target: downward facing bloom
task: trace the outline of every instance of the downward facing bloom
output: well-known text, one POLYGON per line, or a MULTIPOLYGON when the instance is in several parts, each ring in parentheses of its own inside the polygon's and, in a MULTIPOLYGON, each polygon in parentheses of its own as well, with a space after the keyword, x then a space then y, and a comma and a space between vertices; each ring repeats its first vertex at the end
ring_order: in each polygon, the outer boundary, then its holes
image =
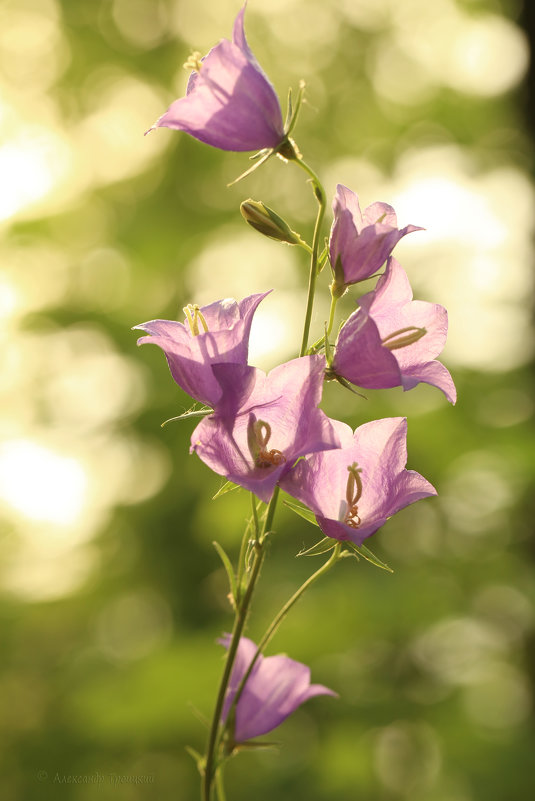
POLYGON ((138 345, 149 343, 159 346, 165 353, 171 373, 177 384, 195 399, 213 407, 221 398, 222 390, 212 371, 213 363, 228 362, 246 364, 248 356, 248 342, 253 316, 259 304, 269 292, 249 296, 238 303, 233 299, 224 299, 203 307, 189 306, 184 309, 186 316, 184 323, 166 320, 155 320, 136 326, 148 334, 138 339, 138 345))
POLYGON ((412 291, 406 274, 397 261, 390 257, 384 274, 379 280, 375 289, 359 299, 360 308, 350 316, 339 332, 332 368, 334 373, 361 387, 368 388, 387 388, 401 385, 405 391, 414 388, 420 381, 439 387, 451 403, 456 402, 456 389, 449 371, 435 359, 445 345, 448 325, 446 309, 440 305, 422 301, 412 301, 412 291))
POLYGON ((193 58, 186 64, 194 67, 188 83, 186 96, 174 101, 169 108, 150 129, 163 126, 184 131, 203 142, 220 149, 230 151, 247 151, 278 147, 285 138, 281 109, 275 90, 248 46, 244 31, 245 4, 235 19, 232 40, 223 39, 203 58, 193 58))
POLYGON ((411 232, 423 229, 412 225, 398 229, 395 211, 390 205, 377 201, 361 212, 357 194, 342 185, 338 185, 333 204, 334 219, 330 233, 329 250, 330 260, 334 275, 332 290, 335 296, 341 296, 348 285, 358 282, 370 277, 379 270, 401 238, 411 232))
MULTIPOLYGON (((322 685, 310 683, 310 669, 305 665, 282 655, 266 657, 259 655, 247 680, 236 705, 233 738, 235 743, 241 743, 267 733, 278 726, 302 704, 314 696, 323 695, 337 696, 335 692, 322 685)), ((243 636, 240 640, 223 708, 222 721, 226 720, 238 688, 253 659, 257 649, 255 643, 243 636)), ((219 642, 228 649, 231 637, 227 634, 219 642)))
POLYGON ((314 512, 317 522, 325 535, 340 540, 350 540, 359 545, 381 527, 388 518, 409 504, 436 493, 434 487, 417 472, 406 469, 407 453, 406 441, 407 423, 406 418, 387 418, 366 423, 352 432, 351 428, 342 422, 334 421, 341 444, 339 449, 314 454, 299 462, 280 484, 283 489, 306 505, 314 512))
POLYGON ((262 501, 269 501, 278 482, 291 468, 300 456, 338 446, 339 441, 331 421, 317 406, 321 398, 325 363, 324 356, 316 355, 298 358, 277 367, 267 375, 257 368, 230 364, 214 365, 213 371, 223 392, 214 415, 204 418, 194 431, 191 438, 191 452, 195 452, 215 472, 255 493, 262 501))

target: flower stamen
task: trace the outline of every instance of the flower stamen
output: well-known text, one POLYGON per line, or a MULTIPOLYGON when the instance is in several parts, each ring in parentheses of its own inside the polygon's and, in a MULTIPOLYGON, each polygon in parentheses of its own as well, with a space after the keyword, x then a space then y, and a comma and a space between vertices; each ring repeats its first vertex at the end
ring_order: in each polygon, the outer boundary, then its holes
POLYGON ((198 336, 200 332, 199 327, 199 320, 204 328, 204 332, 208 332, 208 326, 199 306, 196 304, 189 304, 182 309, 188 321, 193 336, 198 336))
POLYGON ((267 450, 267 445, 271 436, 271 426, 266 421, 250 419, 248 430, 248 442, 250 450, 254 460, 255 467, 266 469, 274 466, 278 466, 286 462, 286 458, 281 450, 275 449, 267 450))
POLYGON ((193 51, 183 65, 183 68, 189 71, 201 72, 202 64, 202 54, 198 51, 193 51))
POLYGON ((409 327, 402 328, 390 334, 382 339, 382 345, 391 351, 408 346, 415 343, 424 336, 427 332, 426 328, 422 327, 408 326, 409 327))
POLYGON ((362 470, 355 461, 353 464, 347 467, 349 474, 347 481, 346 494, 346 500, 347 510, 343 520, 345 524, 355 529, 359 527, 361 523, 361 519, 358 513, 358 502, 361 498, 363 489, 362 480, 360 474, 362 470))

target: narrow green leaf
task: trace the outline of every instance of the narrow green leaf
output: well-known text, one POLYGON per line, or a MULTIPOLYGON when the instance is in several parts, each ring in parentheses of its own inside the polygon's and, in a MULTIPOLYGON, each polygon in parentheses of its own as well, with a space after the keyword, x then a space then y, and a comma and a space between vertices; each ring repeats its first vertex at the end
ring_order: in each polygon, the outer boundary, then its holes
POLYGON ((237 586, 236 579, 232 565, 228 556, 222 547, 217 541, 213 541, 213 545, 221 559, 221 560, 226 571, 229 582, 231 595, 233 600, 233 605, 236 606, 237 592, 237 586))
POLYGON ((184 420, 188 419, 193 418, 203 417, 213 413, 213 409, 209 408, 197 410, 191 410, 181 415, 167 419, 161 425, 162 428, 171 422, 184 420))
POLYGON ((309 549, 301 551, 296 556, 311 556, 320 555, 327 552, 335 547, 337 540, 329 537, 325 537, 309 549))
POLYGON ((357 554, 372 564, 388 572, 393 573, 393 569, 387 564, 378 558, 370 549, 363 545, 359 546, 350 541, 346 541, 346 544, 354 549, 357 554))
POLYGON ((227 481, 220 488, 217 492, 212 498, 214 500, 227 493, 233 491, 237 489, 241 489, 240 485, 234 484, 233 482, 227 481))
POLYGON ((186 751, 195 761, 200 774, 202 776, 204 775, 205 765, 206 762, 205 757, 200 754, 194 749, 189 746, 185 746, 186 751))
POLYGON ((310 510, 300 505, 286 499, 283 502, 286 506, 306 520, 314 525, 318 526, 314 513, 310 510))

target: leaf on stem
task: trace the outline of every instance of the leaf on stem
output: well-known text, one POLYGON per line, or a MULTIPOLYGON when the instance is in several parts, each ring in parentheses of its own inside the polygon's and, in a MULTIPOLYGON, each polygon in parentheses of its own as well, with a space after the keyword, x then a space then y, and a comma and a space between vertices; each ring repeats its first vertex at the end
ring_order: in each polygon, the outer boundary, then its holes
POLYGON ((211 499, 214 500, 229 492, 239 489, 242 489, 241 486, 230 481, 226 481, 220 488, 217 492, 211 499))
POLYGON ((346 541, 346 546, 353 548, 357 555, 374 565, 390 573, 394 572, 391 567, 376 556, 370 549, 363 545, 358 546, 354 543, 350 541, 346 541))
POLYGON ((314 513, 309 509, 294 502, 284 499, 283 503, 289 508, 297 514, 306 520, 314 525, 318 526, 314 513))
POLYGON ((338 541, 330 537, 325 537, 309 549, 303 550, 298 553, 297 556, 310 556, 321 555, 335 548, 338 541))
POLYGON ((205 757, 200 754, 194 749, 189 746, 185 746, 186 751, 194 760, 201 776, 204 776, 205 766, 206 762, 205 757))
POLYGON ((212 409, 208 407, 196 410, 193 408, 182 414, 178 416, 170 418, 164 421, 161 425, 162 428, 171 422, 184 420, 194 418, 203 417, 213 413, 212 409))
POLYGON ((233 607, 236 608, 237 592, 237 586, 236 579, 232 565, 228 556, 222 547, 217 541, 213 541, 213 545, 221 559, 229 581, 231 602, 233 607))

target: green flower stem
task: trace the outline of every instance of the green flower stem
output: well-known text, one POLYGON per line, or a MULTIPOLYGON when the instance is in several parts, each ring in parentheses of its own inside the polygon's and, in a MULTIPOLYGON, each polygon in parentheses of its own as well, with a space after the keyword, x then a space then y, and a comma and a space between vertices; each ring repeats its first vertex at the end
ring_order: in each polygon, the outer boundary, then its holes
POLYGON ((222 763, 217 770, 215 776, 215 781, 217 797, 217 801, 226 801, 226 793, 225 795, 223 776, 224 763, 222 763))
POLYGON ((317 175, 301 157, 297 157, 294 162, 298 164, 312 178, 313 189, 315 197, 318 203, 318 210, 314 230, 312 247, 308 291, 306 312, 303 333, 300 356, 305 356, 308 348, 308 341, 313 308, 317 274, 318 276, 318 257, 321 229, 326 207, 326 196, 325 191, 317 175))
POLYGON ((335 312, 338 300, 338 298, 332 295, 330 311, 329 319, 326 333, 328 337, 332 330, 334 322, 335 312))
POLYGON ((238 702, 240 696, 252 670, 259 656, 271 640, 291 609, 310 586, 331 569, 339 559, 342 547, 342 542, 337 542, 329 559, 314 573, 307 579, 282 607, 269 626, 259 643, 255 654, 251 662, 238 687, 232 706, 234 708, 238 702))
POLYGON ((239 643, 246 621, 255 586, 258 578, 265 554, 265 538, 270 531, 273 521, 279 493, 278 487, 276 487, 267 510, 261 535, 255 539, 254 558, 246 590, 237 610, 231 639, 214 711, 207 749, 205 767, 202 785, 202 801, 211 801, 213 784, 217 768, 214 763, 219 744, 220 722, 224 701, 239 643))

